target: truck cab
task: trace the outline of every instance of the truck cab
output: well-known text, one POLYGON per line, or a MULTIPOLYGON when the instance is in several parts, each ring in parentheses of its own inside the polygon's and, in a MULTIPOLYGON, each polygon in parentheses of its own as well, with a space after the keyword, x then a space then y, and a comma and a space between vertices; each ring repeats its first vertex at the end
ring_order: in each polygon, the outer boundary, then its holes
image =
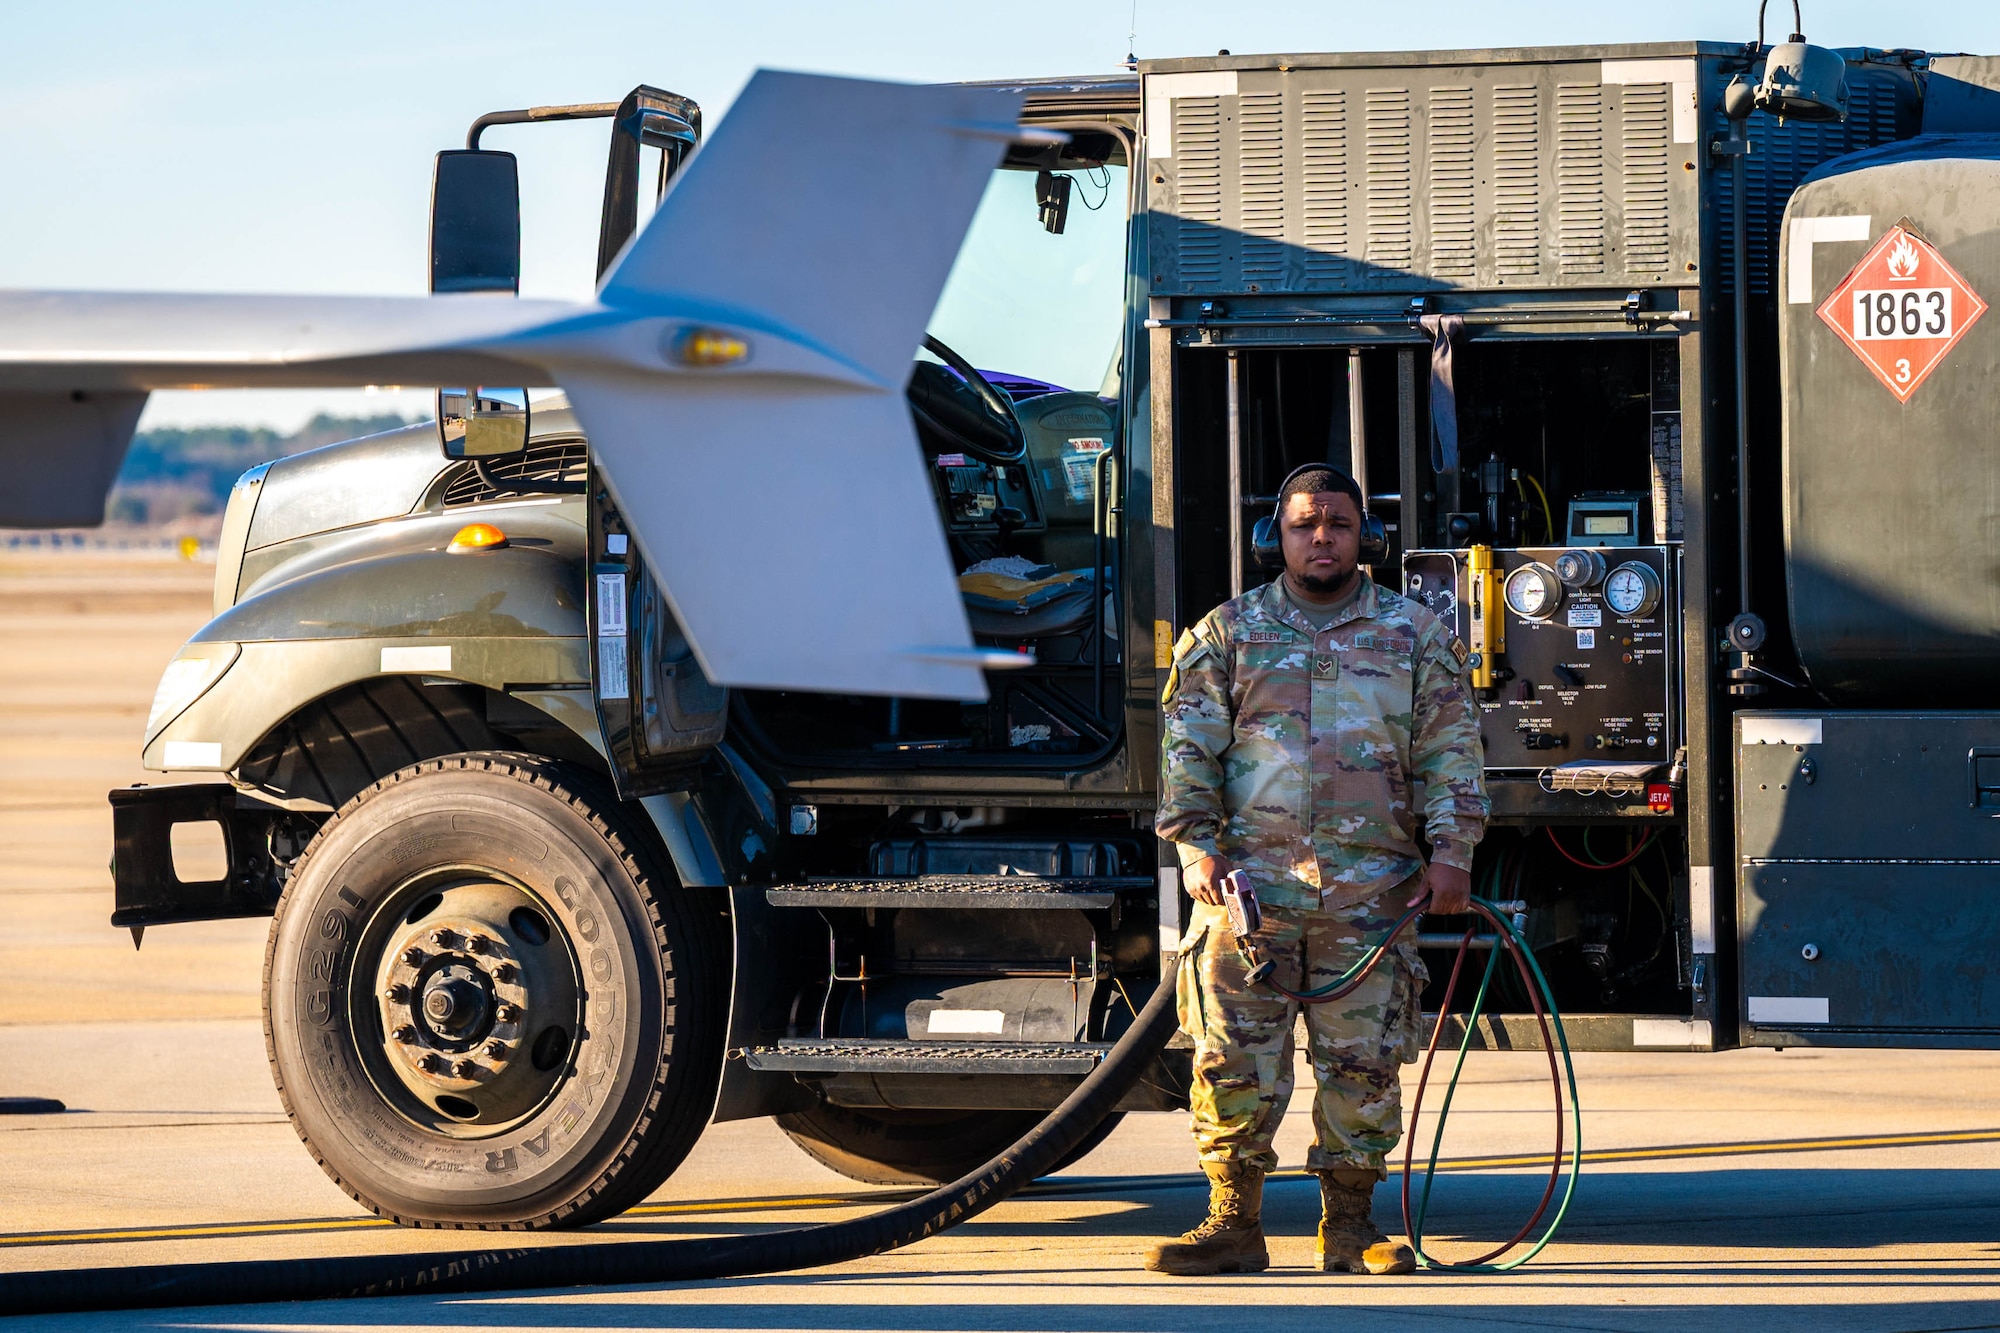
MULTIPOLYGON (((1753 448, 1735 477, 1739 419, 1775 437, 1780 224, 1792 192, 1821 164, 1920 132, 1929 63, 1911 52, 1845 51, 1845 120, 1725 116, 1726 90, 1762 77, 1768 52, 1712 42, 1602 48, 1147 61, 1129 76, 1021 82, 1024 133, 1003 148, 906 388, 929 509, 908 522, 942 538, 985 671, 980 699, 717 685, 675 611, 697 579, 767 627, 845 573, 840 549, 784 550, 786 518, 739 494, 689 521, 755 532, 781 551, 764 573, 650 560, 561 397, 463 386, 434 424, 328 447, 252 470, 228 506, 212 621, 167 669, 146 733, 147 765, 213 780, 115 792, 117 925, 272 914, 268 1019, 275 1073, 303 1137, 355 1198, 402 1221, 490 1226, 567 1226, 612 1214, 658 1186, 711 1121, 771 1115, 807 1154, 860 1181, 936 1184, 986 1160, 1064 1098, 1167 977, 1188 911, 1172 852, 1154 837, 1159 702, 1175 637, 1219 602, 1261 582, 1248 534, 1292 468, 1325 459, 1354 474, 1391 540, 1373 579, 1443 616, 1473 651, 1494 815, 1474 869, 1485 896, 1518 900, 1578 1048, 1702 1050, 1813 1039, 1801 1021, 1760 1021, 1741 987, 1757 889, 1734 886, 1731 778, 1746 704, 1810 705, 1787 620, 1777 451, 1753 448), (231 871, 213 884, 177 880, 166 845, 173 823, 222 824, 231 871), (1753 570, 1771 642, 1723 639, 1753 570)), ((438 180, 433 275, 504 293, 519 270, 504 181, 477 131, 438 180), (504 186, 480 207, 445 186, 476 178, 504 186)), ((665 190, 701 132, 698 107, 649 88, 597 111, 614 124, 600 270, 632 235, 646 150, 665 190)), ((1171 1046, 1122 1109, 1184 1108, 1189 1052, 1171 1046)), ((1542 1040, 1525 996, 1503 996, 1472 1039, 1517 1050, 1542 1040)), ((1456 946, 1464 922, 1424 921, 1421 948, 1456 946)))

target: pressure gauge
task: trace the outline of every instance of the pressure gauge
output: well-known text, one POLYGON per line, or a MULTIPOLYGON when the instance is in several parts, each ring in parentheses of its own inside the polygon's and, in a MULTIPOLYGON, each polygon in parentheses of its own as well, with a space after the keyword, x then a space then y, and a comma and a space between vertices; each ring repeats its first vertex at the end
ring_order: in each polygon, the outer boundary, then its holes
POLYGON ((1646 616, 1656 608, 1660 600, 1662 588, 1660 577, 1649 565, 1633 561, 1619 565, 1605 578, 1603 595, 1611 610, 1621 618, 1634 619, 1646 616))
POLYGON ((1547 619, 1555 613, 1562 601, 1562 585, 1555 571, 1544 564, 1537 562, 1520 566, 1507 577, 1504 587, 1506 605, 1519 617, 1536 620, 1547 619))
POLYGON ((1555 570, 1562 584, 1574 590, 1583 590, 1596 586, 1605 576, 1606 564, 1603 556, 1596 550, 1585 548, 1566 550, 1555 562, 1555 570))

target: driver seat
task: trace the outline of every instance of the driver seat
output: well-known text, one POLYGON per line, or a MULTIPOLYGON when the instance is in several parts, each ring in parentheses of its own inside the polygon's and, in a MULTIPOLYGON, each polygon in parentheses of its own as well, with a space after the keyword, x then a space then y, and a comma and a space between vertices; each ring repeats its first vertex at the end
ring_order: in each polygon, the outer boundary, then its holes
POLYGON ((977 636, 1016 642, 1084 631, 1092 621, 1094 587, 1091 569, 1059 571, 1052 566, 1038 566, 1017 555, 980 561, 958 577, 972 631, 977 636))

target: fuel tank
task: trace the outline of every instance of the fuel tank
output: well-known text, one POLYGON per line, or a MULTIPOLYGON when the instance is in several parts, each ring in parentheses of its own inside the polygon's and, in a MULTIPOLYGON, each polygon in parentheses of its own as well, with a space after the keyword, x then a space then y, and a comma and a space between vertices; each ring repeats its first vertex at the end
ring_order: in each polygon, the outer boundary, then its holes
POLYGON ((1784 532, 1791 624, 1800 659, 1814 686, 1839 702, 1990 707, 2000 675, 2000 308, 2000 254, 2000 134, 1932 134, 1839 158, 1807 177, 1786 208, 1780 279, 1784 532))

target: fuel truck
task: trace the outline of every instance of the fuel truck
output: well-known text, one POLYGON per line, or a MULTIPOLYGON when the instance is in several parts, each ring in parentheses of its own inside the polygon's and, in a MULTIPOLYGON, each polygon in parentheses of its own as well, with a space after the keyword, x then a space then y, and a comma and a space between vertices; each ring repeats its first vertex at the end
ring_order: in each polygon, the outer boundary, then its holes
MULTIPOLYGON (((989 178, 906 382, 920 498, 897 522, 819 514, 916 565, 947 550, 986 688, 979 698, 730 677, 692 635, 693 588, 714 584, 809 677, 823 636, 789 632, 846 581, 883 577, 840 543, 793 545, 790 524, 817 504, 770 508, 755 484, 682 507, 679 562, 640 558, 634 486, 606 484, 577 403, 527 387, 447 386, 437 421, 265 463, 236 483, 218 550, 214 617, 167 667, 145 729, 144 761, 177 781, 114 791, 116 926, 268 915, 266 1034, 277 1087, 307 1149, 363 1205, 406 1224, 519 1228, 585 1224, 634 1204, 666 1179, 709 1123, 769 1115, 812 1158, 863 1182, 947 1182, 1011 1142, 1077 1085, 1161 984, 1189 908, 1154 832, 1160 695, 1180 630, 1262 579, 1249 534, 1291 468, 1325 458, 1355 475, 1389 540, 1374 579, 1445 616, 1471 650, 1494 813, 1474 873, 1486 896, 1526 901, 1529 937, 1582 1050, 2000 1045, 2000 894, 2000 450, 1992 395, 2000 348, 2000 62, 1893 49, 1828 50, 1794 41, 1157 60, 1116 76, 1006 84, 1025 109, 989 178), (178 877, 174 829, 218 825, 229 868, 212 882, 178 877)), ((591 114, 612 121, 599 271, 628 249, 643 201, 700 172, 698 106, 648 87, 615 104, 490 114, 437 165, 432 287, 511 301, 521 245, 513 160, 481 134, 533 151, 528 121, 591 114)), ((1184 1108, 1189 1052, 1170 1047, 1122 1110, 1184 1108)), ((1518 1051, 1541 1041, 1524 995, 1502 994, 1474 1041, 1518 1051)), ((689 365, 741 359, 746 343, 725 330, 674 344, 689 365)), ((754 447, 754 430, 717 415, 688 459, 754 447)), ((1425 921, 1419 944, 1455 943, 1463 923, 1425 921)), ((655 490, 711 485, 695 465, 655 490)))

